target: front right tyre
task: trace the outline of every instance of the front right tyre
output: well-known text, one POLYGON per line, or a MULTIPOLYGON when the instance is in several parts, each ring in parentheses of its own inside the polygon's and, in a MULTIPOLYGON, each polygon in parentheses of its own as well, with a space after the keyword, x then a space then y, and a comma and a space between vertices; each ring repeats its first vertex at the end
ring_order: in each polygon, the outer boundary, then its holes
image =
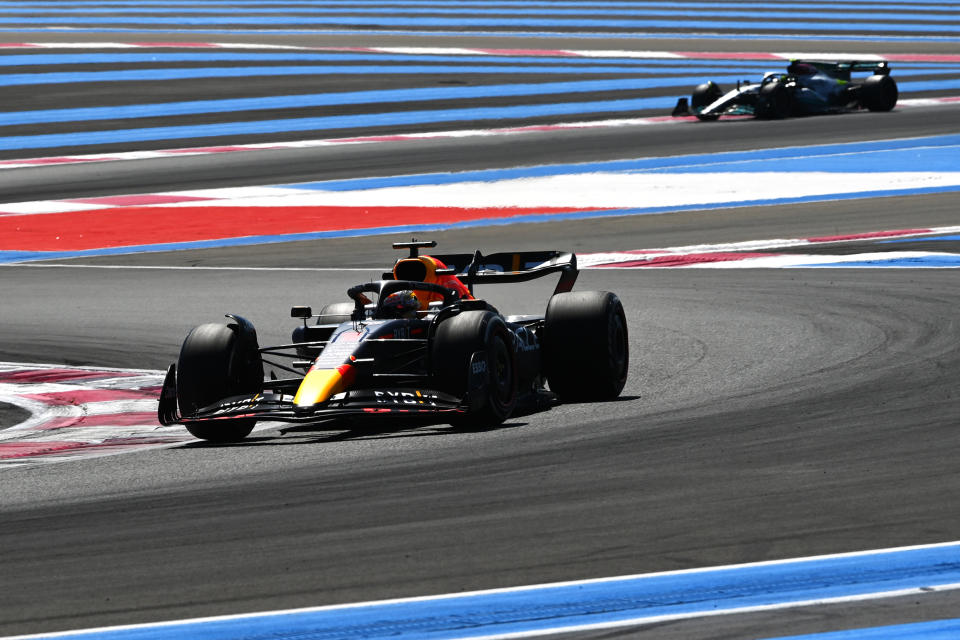
MULTIPOLYGON (((188 418, 202 408, 228 397, 261 392, 263 385, 263 365, 255 342, 251 345, 240 339, 238 326, 234 324, 209 323, 196 327, 189 333, 182 346, 177 363, 176 389, 180 413, 188 418)), ((216 442, 229 442, 243 440, 255 427, 256 419, 238 418, 199 423, 186 423, 186 429, 196 438, 216 442)))

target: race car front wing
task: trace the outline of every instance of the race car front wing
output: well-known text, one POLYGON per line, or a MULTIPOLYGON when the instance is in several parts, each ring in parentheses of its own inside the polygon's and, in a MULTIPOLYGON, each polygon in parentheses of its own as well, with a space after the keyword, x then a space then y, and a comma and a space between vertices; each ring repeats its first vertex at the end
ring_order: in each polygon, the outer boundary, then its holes
POLYGON ((297 423, 309 423, 344 416, 415 418, 448 417, 467 413, 471 407, 483 404, 488 381, 485 368, 471 366, 484 355, 479 352, 472 355, 467 392, 463 398, 421 386, 400 386, 385 388, 366 388, 350 390, 334 395, 328 401, 305 407, 295 406, 293 394, 283 392, 281 384, 277 390, 265 390, 258 393, 228 397, 200 409, 195 414, 181 415, 177 401, 176 382, 176 364, 168 368, 158 405, 158 420, 164 425, 201 423, 222 420, 247 418, 297 423))

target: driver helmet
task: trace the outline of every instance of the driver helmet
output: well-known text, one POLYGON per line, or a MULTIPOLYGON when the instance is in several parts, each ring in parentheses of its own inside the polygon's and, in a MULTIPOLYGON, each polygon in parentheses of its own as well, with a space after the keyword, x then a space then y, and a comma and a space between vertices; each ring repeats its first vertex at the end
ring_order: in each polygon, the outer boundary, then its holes
MULTIPOLYGON (((438 284, 458 292, 461 299, 474 299, 467 287, 454 275, 439 275, 435 272, 439 269, 445 269, 446 265, 440 260, 428 255, 422 255, 417 257, 401 259, 395 265, 393 269, 393 277, 397 280, 405 280, 438 284)), ((443 296, 439 293, 424 291, 420 291, 418 295, 420 299, 422 310, 428 310, 430 302, 443 300, 443 296)))
POLYGON ((420 308, 420 301, 415 293, 410 290, 400 290, 389 295, 385 298, 381 307, 384 315, 388 317, 399 318, 410 318, 415 317, 416 313, 420 308))
POLYGON ((797 62, 791 62, 787 70, 791 74, 804 76, 816 74, 818 71, 816 67, 807 63, 797 62))

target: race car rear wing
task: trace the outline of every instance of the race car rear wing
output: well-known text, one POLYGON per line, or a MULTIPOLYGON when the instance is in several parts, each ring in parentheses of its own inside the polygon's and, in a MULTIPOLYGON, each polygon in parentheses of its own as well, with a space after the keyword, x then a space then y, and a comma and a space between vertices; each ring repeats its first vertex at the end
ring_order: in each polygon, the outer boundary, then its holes
MULTIPOLYGON (((556 250, 544 251, 528 251, 497 253, 484 256, 479 250, 471 254, 429 254, 449 267, 447 273, 458 276, 472 292, 474 284, 525 282, 555 273, 560 273, 560 279, 553 293, 569 292, 575 283, 579 273, 575 254, 556 250)), ((395 243, 393 248, 410 248, 412 256, 416 248, 435 246, 435 243, 415 242, 411 243, 395 243)), ((384 279, 393 279, 392 273, 383 273, 384 279)))
POLYGON ((479 251, 472 254, 461 254, 437 255, 433 256, 445 263, 467 286, 472 292, 474 284, 525 282, 554 273, 560 273, 560 278, 554 291, 555 294, 570 291, 575 283, 579 273, 577 267, 575 254, 569 252, 551 251, 530 251, 506 253, 497 253, 485 256, 479 251))
POLYGON ((795 59, 790 63, 808 64, 839 79, 849 81, 851 72, 871 72, 877 75, 889 75, 890 71, 889 62, 881 60, 871 60, 847 61, 825 60, 795 59))

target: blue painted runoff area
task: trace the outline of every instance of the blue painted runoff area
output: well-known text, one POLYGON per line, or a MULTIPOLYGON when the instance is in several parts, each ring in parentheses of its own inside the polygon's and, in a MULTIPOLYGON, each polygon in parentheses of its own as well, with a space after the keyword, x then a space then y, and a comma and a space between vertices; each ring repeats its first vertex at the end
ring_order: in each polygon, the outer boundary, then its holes
MULTIPOLYGON (((328 191, 349 191, 401 186, 434 185, 604 172, 714 173, 729 172, 774 172, 807 171, 850 173, 886 171, 960 171, 960 134, 938 136, 796 147, 788 147, 708 154, 644 158, 579 164, 563 164, 487 170, 301 183, 282 186, 298 189, 314 189, 328 191)), ((710 124, 691 123, 691 126, 714 126, 710 124)))
POLYGON ((188 125, 18 136, 0 137, 0 149, 5 150, 51 148, 140 141, 190 139, 209 137, 283 133, 447 122, 493 120, 553 116, 567 116, 586 113, 628 112, 644 109, 668 109, 676 103, 676 97, 660 97, 590 102, 468 108, 445 110, 426 110, 304 118, 230 122, 204 125, 188 125))
POLYGON ((941 236, 926 236, 910 238, 899 238, 879 241, 880 244, 889 244, 913 242, 913 243, 920 242, 942 241, 951 242, 956 242, 960 241, 960 235, 943 235, 941 236))
MULTIPOLYGON (((570 67, 605 65, 632 65, 636 73, 710 73, 719 68, 728 72, 749 73, 762 73, 773 67, 786 67, 786 61, 772 60, 756 61, 737 58, 715 58, 701 59, 683 58, 575 57, 545 53, 537 55, 408 54, 379 52, 361 53, 348 51, 338 52, 303 51, 298 52, 189 50, 180 52, 111 52, 84 53, 73 51, 66 53, 39 53, 7 54, 0 57, 0 67, 31 66, 63 66, 83 64, 120 64, 194 62, 327 62, 454 63, 551 64, 561 63, 570 67)), ((895 75, 903 75, 907 69, 926 75, 960 73, 960 63, 948 61, 903 62, 894 62, 895 75)))
MULTIPOLYGON (((538 17, 538 13, 523 18, 466 16, 458 17, 412 17, 392 15, 382 16, 347 16, 329 15, 321 17, 294 15, 157 16, 153 15, 119 16, 70 16, 54 15, 43 17, 34 16, 0 16, 0 24, 31 25, 60 25, 74 27, 81 25, 123 25, 133 22, 139 25, 210 26, 229 25, 258 27, 280 25, 328 25, 382 27, 500 27, 542 28, 573 27, 580 29, 615 28, 634 28, 683 29, 696 26, 699 30, 741 28, 745 25, 741 17, 725 19, 704 19, 693 13, 687 20, 653 18, 644 19, 578 17, 574 20, 562 18, 538 17)), ((791 20, 786 24, 791 31, 872 33, 877 32, 927 34, 949 33, 956 34, 960 29, 959 24, 941 24, 904 21, 902 15, 888 22, 846 21, 815 21, 791 20)), ((781 32, 785 30, 784 20, 758 20, 749 22, 749 27, 756 30, 781 32)))
MULTIPOLYGON (((919 37, 924 42, 960 43, 960 35, 847 33, 838 34, 816 33, 796 33, 780 30, 775 34, 778 41, 871 42, 875 43, 896 42, 915 42, 919 37)), ((492 31, 459 29, 439 30, 389 29, 390 35, 419 36, 432 36, 483 37, 522 34, 529 37, 562 37, 574 39, 610 39, 610 33, 591 31, 553 31, 522 29, 492 31)), ((205 27, 182 28, 174 26, 162 27, 112 27, 108 26, 88 27, 78 25, 70 27, 70 33, 122 33, 126 34, 179 33, 188 33, 192 35, 262 35, 263 30, 254 28, 205 27)), ((729 41, 730 33, 714 32, 631 31, 616 33, 617 38, 652 40, 718 40, 729 41)), ((368 35, 373 32, 384 33, 384 29, 344 28, 319 27, 315 28, 275 28, 270 30, 271 35, 332 35, 345 36, 368 35)), ((49 33, 49 27, 40 26, 0 27, 4 33, 49 33)), ((770 40, 770 34, 757 32, 742 33, 735 33, 737 40, 770 40)))
POLYGON ((935 254, 934 255, 902 257, 880 258, 856 261, 841 261, 834 263, 823 263, 798 265, 805 268, 862 268, 866 267, 889 268, 960 268, 960 254, 935 254))
MULTIPOLYGON (((4 126, 45 123, 177 116, 204 113, 228 113, 244 111, 369 104, 378 104, 502 97, 514 97, 614 91, 626 91, 668 85, 691 87, 697 80, 686 79, 654 80, 624 78, 626 79, 467 86, 410 88, 275 96, 247 98, 189 101, 12 112, 3 112, 4 126)), ((653 98, 652 104, 672 104, 674 98, 653 98)))
POLYGON ((771 638, 766 640, 957 640, 960 636, 960 619, 951 619, 880 627, 855 629, 806 635, 771 638))
POLYGON ((816 602, 875 597, 960 583, 960 546, 954 544, 790 561, 617 578, 436 597, 248 615, 238 617, 176 622, 61 634, 60 638, 95 638, 99 640, 162 640, 188 637, 203 640, 322 637, 326 639, 389 638, 396 640, 453 640, 496 634, 521 634, 575 628, 641 624, 655 620, 715 615, 759 608, 784 608, 816 602))
MULTIPOLYGON (((495 65, 492 58, 487 65, 426 65, 422 64, 401 66, 363 65, 238 66, 232 67, 172 68, 131 69, 106 71, 31 73, 0 75, 0 86, 18 86, 46 84, 179 80, 188 79, 302 75, 357 75, 388 74, 421 75, 434 73, 457 74, 586 74, 629 74, 638 72, 636 67, 617 65, 602 65, 583 67, 572 67, 553 65, 495 65)), ((650 88, 663 86, 667 80, 650 79, 650 88)), ((722 76, 719 81, 736 82, 742 75, 722 76)))
MULTIPOLYGON (((758 71, 766 69, 772 63, 785 66, 787 61, 753 61, 738 59, 671 59, 608 57, 589 57, 579 58, 561 55, 479 55, 411 54, 389 53, 323 52, 225 51, 190 50, 181 52, 117 52, 83 53, 72 51, 68 53, 34 53, 0 55, 0 67, 90 64, 122 64, 188 62, 282 62, 286 61, 309 62, 385 62, 398 63, 411 62, 419 64, 440 62, 453 63, 555 64, 559 62, 567 66, 634 65, 637 72, 645 73, 682 71, 687 70, 692 73, 711 71, 716 67, 729 68, 732 63, 745 71, 758 71)), ((927 67, 926 73, 952 72, 960 69, 960 64, 953 62, 899 63, 895 67, 910 65, 927 67)))
MULTIPOLYGON (((476 74, 619 74, 629 76, 635 74, 670 74, 670 77, 647 78, 642 88, 654 88, 697 84, 689 79, 676 79, 677 75, 699 76, 719 82, 735 83, 742 80, 758 82, 766 71, 783 71, 787 61, 774 61, 753 65, 736 64, 735 69, 729 63, 722 69, 689 61, 683 66, 666 69, 654 64, 641 65, 629 59, 613 59, 601 64, 585 64, 582 58, 568 65, 569 59, 563 59, 563 64, 556 64, 554 59, 524 57, 521 64, 511 64, 497 57, 474 58, 483 64, 467 63, 462 58, 448 57, 451 62, 431 64, 423 57, 417 57, 409 64, 382 65, 386 60, 369 59, 377 65, 306 64, 293 66, 265 65, 220 67, 170 67, 92 71, 78 71, 11 73, 0 76, 0 86, 21 86, 89 82, 162 81, 190 79, 232 77, 307 75, 365 75, 386 74, 421 75, 443 73, 476 74), (719 71, 724 72, 718 77, 712 76, 719 71)), ((958 74, 958 65, 952 67, 904 68, 897 67, 892 75, 896 78, 939 75, 949 76, 958 74)), ((948 78, 914 81, 913 85, 898 82, 902 89, 915 91, 957 89, 957 81, 948 78)), ((337 58, 338 63, 348 59, 337 58)))
MULTIPOLYGON (((520 15, 557 16, 595 16, 666 17, 694 18, 699 21, 709 18, 756 18, 759 12, 755 9, 692 7, 655 8, 650 6, 603 7, 539 6, 535 11, 528 7, 504 7, 440 5, 429 7, 407 5, 402 8, 394 6, 359 6, 346 7, 326 6, 286 7, 287 16, 267 17, 268 22, 296 22, 300 17, 315 14, 326 16, 342 14, 405 15, 471 15, 507 16, 520 15)), ((140 7, 121 10, 115 7, 75 7, 47 8, 27 7, 5 8, 4 13, 12 15, 23 14, 83 15, 77 19, 82 21, 89 17, 105 14, 113 16, 135 16, 174 13, 181 17, 199 14, 216 14, 218 10, 212 7, 182 7, 140 7)), ((867 14, 872 21, 899 21, 905 19, 932 18, 945 23, 960 23, 960 16, 943 10, 933 13, 919 12, 913 7, 883 10, 879 7, 867 14)), ((804 10, 779 11, 777 3, 769 3, 761 15, 767 19, 784 19, 793 21, 822 19, 825 14, 820 10, 804 10)), ((229 9, 228 15, 211 15, 210 19, 228 23, 233 21, 235 15, 254 14, 263 17, 264 9, 239 6, 229 9)), ((855 22, 863 18, 865 13, 860 9, 855 11, 835 10, 829 13, 831 20, 855 22)))
MULTIPOLYGON (((666 87, 689 88, 700 80, 685 78, 653 79, 620 78, 620 79, 449 87, 433 87, 304 94, 247 98, 152 103, 98 107, 4 112, 4 126, 61 122, 107 120, 176 116, 206 113, 229 113, 243 111, 331 106, 506 97, 635 90, 666 87)), ((960 90, 960 79, 950 81, 960 90)), ((937 86, 942 87, 943 82, 935 82, 937 86)), ((902 90, 908 88, 901 82, 902 90)), ((662 99, 653 103, 663 103, 662 99)))
MULTIPOLYGON (((251 5, 269 7, 352 6, 381 5, 384 0, 207 0, 203 3, 207 6, 243 7, 251 5)), ((676 7, 676 2, 618 1, 614 2, 599 0, 562 0, 547 2, 535 0, 504 0, 496 2, 499 6, 512 7, 545 8, 560 6, 591 7, 676 7)), ((955 0, 933 3, 928 0, 899 0, 892 2, 869 0, 848 0, 830 3, 831 8, 842 10, 859 10, 865 5, 890 8, 908 6, 915 11, 946 11, 950 7, 959 5, 955 0)), ((107 0, 101 1, 79 0, 68 4, 78 7, 125 7, 136 8, 160 6, 165 7, 196 6, 196 0, 107 0)), ((742 8, 755 9, 758 5, 763 6, 762 2, 732 2, 715 1, 711 2, 685 2, 684 6, 694 8, 742 8)), ((64 0, 42 1, 31 2, 0 2, 0 9, 14 9, 23 7, 40 8, 55 8, 63 6, 64 0)), ((399 7, 436 6, 438 0, 396 0, 389 4, 399 7)), ((811 4, 796 2, 768 3, 768 5, 793 9, 808 9, 811 4)), ((457 4, 463 6, 487 6, 490 0, 459 0, 457 4)))

